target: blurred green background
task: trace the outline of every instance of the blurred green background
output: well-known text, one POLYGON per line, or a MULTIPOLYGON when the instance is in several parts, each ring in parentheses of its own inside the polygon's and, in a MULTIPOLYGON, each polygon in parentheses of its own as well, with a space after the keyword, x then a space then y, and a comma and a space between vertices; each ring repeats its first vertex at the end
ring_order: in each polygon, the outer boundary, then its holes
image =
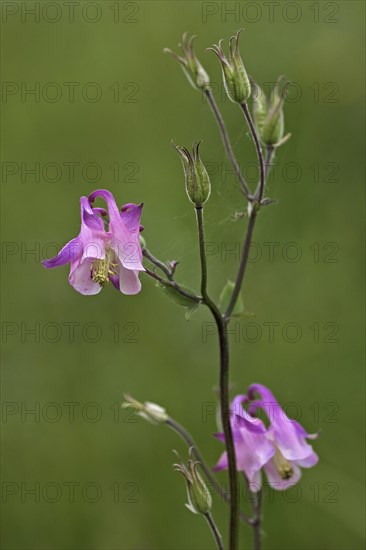
MULTIPOLYGON (((210 75, 239 159, 250 182, 255 182, 255 154, 238 108, 224 97, 218 60, 203 49, 245 26, 240 48, 249 73, 263 85, 284 74, 295 83, 286 102, 286 128, 294 137, 279 150, 268 194, 280 202, 260 213, 243 293, 246 309, 254 315, 233 322, 231 376, 234 392, 241 393, 254 381, 266 384, 309 432, 322 431, 314 445, 321 458, 318 467, 304 471, 300 485, 287 493, 266 493, 264 508, 264 549, 359 549, 364 547, 363 434, 363 269, 359 260, 363 239, 363 34, 364 4, 360 2, 202 2, 196 1, 86 2, 2 2, 2 242, 2 330, 3 362, 2 547, 7 550, 213 549, 205 521, 184 509, 186 498, 182 478, 172 471, 173 448, 185 455, 185 447, 172 431, 132 419, 118 407, 124 392, 159 403, 192 432, 210 465, 214 465, 223 448, 211 435, 217 430, 214 412, 218 377, 217 345, 208 312, 202 309, 188 323, 181 308, 160 293, 151 280, 142 275, 143 291, 136 297, 121 296, 112 287, 89 299, 76 293, 67 282, 68 267, 48 272, 39 263, 79 232, 79 197, 101 187, 110 188, 119 203, 144 201, 143 225, 148 246, 159 258, 180 260, 177 280, 198 288, 199 273, 194 214, 185 194, 181 164, 169 141, 187 145, 202 138, 202 156, 212 171, 212 196, 206 209, 210 293, 217 298, 226 280, 235 276, 246 218, 233 222, 234 213, 244 211, 244 202, 226 160, 214 120, 200 93, 190 87, 176 62, 162 52, 164 47, 175 48, 185 30, 199 35, 195 48, 210 75)), ((215 499, 213 513, 226 536, 227 507, 215 499)), ((251 531, 241 526, 241 548, 251 547, 251 531)))

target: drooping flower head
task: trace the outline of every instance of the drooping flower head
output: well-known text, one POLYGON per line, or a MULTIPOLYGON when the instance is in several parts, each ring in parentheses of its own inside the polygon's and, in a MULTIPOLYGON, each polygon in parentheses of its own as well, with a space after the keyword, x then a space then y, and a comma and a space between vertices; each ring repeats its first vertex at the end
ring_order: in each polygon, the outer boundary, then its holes
POLYGON ((289 418, 283 410, 270 390, 261 384, 254 384, 249 387, 248 394, 249 399, 253 400, 249 407, 250 414, 254 414, 258 409, 262 409, 266 414, 270 422, 266 435, 267 439, 273 445, 274 451, 273 457, 266 463, 264 467, 269 484, 275 489, 280 490, 284 490, 298 482, 301 476, 301 467, 305 468, 309 468, 315 465, 318 461, 318 457, 311 446, 306 439, 315 439, 318 434, 308 434, 298 422, 289 418), (260 395, 260 399, 256 398, 256 393, 260 395))
MULTIPOLYGON (((233 401, 230 413, 232 430, 236 455, 237 470, 243 472, 247 479, 252 492, 257 492, 261 486, 261 469, 274 455, 275 451, 271 443, 266 436, 266 428, 262 420, 253 417, 241 406, 248 401, 247 395, 238 395, 233 401)), ((228 469, 228 463, 227 452, 224 452, 213 470, 218 471, 224 469, 228 469)), ((225 443, 225 437, 223 432, 215 435, 219 440, 225 443)))
MULTIPOLYGON (((236 456, 237 470, 245 473, 251 492, 257 492, 261 486, 261 469, 264 469, 269 485, 276 490, 284 490, 298 482, 301 476, 301 467, 310 468, 317 463, 318 457, 306 439, 313 439, 318 436, 308 434, 300 424, 287 416, 271 392, 265 386, 258 384, 252 384, 249 389, 247 395, 239 395, 232 401, 231 418, 231 424, 236 456), (262 409, 266 414, 270 422, 268 429, 263 421, 255 416, 258 409, 262 409), (244 403, 248 405, 248 411, 242 407, 244 403), (256 393, 260 394, 260 399, 256 398, 256 393)), ((223 452, 214 470, 228 469, 227 453, 223 452)), ((224 434, 220 433, 215 436, 225 444, 224 434)))
POLYGON ((147 401, 143 403, 138 401, 129 395, 124 395, 125 401, 122 405, 122 408, 126 409, 129 408, 135 411, 137 415, 151 423, 156 425, 166 423, 169 418, 167 413, 165 409, 158 404, 147 401))
POLYGON ((126 204, 120 211, 117 206, 112 194, 106 190, 98 190, 91 194, 89 198, 81 197, 80 201, 81 209, 81 227, 79 235, 67 243, 56 257, 42 262, 46 268, 53 268, 70 263, 69 283, 80 293, 86 295, 98 294, 110 280, 116 288, 125 294, 137 294, 141 289, 141 284, 138 277, 139 271, 144 271, 142 264, 142 253, 139 240, 140 222, 142 205, 126 204), (108 205, 109 225, 106 232, 102 217, 107 214, 105 209, 91 207, 97 197, 103 198, 108 205))

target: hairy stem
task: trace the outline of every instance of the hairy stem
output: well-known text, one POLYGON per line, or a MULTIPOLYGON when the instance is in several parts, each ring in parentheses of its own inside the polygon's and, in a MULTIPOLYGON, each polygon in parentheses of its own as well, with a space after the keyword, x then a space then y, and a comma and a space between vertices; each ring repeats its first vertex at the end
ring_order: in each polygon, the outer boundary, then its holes
POLYGON ((223 547, 221 535, 217 527, 211 514, 209 513, 208 513, 204 515, 210 528, 216 543, 218 550, 223 550, 223 547))
POLYGON ((248 200, 252 199, 250 191, 243 176, 239 165, 236 159, 224 121, 220 111, 213 95, 212 91, 209 89, 205 89, 205 94, 214 116, 218 125, 223 143, 228 157, 233 167, 242 187, 244 194, 248 200))
POLYGON ((229 546, 230 550, 236 550, 238 543, 238 531, 239 497, 235 450, 231 426, 230 417, 229 386, 229 349, 228 342, 227 321, 222 315, 215 303, 209 297, 207 291, 207 266, 205 248, 204 228, 203 219, 203 208, 196 208, 196 216, 198 231, 201 268, 201 285, 202 301, 210 310, 215 320, 217 327, 219 336, 220 356, 220 395, 221 417, 225 439, 228 462, 230 494, 230 514, 229 537, 229 546))

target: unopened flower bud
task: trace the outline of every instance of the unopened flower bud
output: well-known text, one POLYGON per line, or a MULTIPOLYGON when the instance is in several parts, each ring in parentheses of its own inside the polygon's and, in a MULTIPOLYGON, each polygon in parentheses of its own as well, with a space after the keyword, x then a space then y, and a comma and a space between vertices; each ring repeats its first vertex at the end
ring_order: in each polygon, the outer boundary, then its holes
POLYGON ((181 158, 185 175, 186 191, 191 202, 197 207, 202 207, 204 203, 208 200, 211 190, 211 186, 209 176, 205 167, 199 155, 199 147, 200 143, 193 143, 193 154, 190 153, 187 148, 174 145, 181 158))
POLYGON ((175 470, 181 473, 184 477, 186 482, 188 502, 185 506, 193 513, 206 515, 210 512, 212 505, 212 497, 207 487, 197 469, 200 462, 192 460, 192 448, 190 448, 188 461, 186 466, 184 463, 174 464, 175 470))
POLYGON ((214 52, 221 62, 224 85, 228 96, 231 101, 238 103, 246 103, 251 93, 251 85, 243 62, 239 50, 239 37, 242 29, 240 29, 235 36, 231 37, 229 42, 230 52, 229 58, 226 57, 221 47, 222 41, 207 49, 214 52))
POLYGON ((137 415, 143 418, 149 422, 153 424, 160 424, 164 423, 168 420, 168 416, 164 408, 154 403, 150 402, 141 403, 128 395, 124 395, 125 401, 122 405, 123 408, 130 408, 134 409, 137 413, 137 415))
POLYGON ((196 37, 194 36, 189 37, 189 36, 186 32, 183 36, 181 47, 183 51, 183 55, 181 56, 177 54, 167 47, 163 51, 170 54, 181 64, 183 71, 191 85, 195 88, 204 90, 209 86, 210 80, 208 75, 197 58, 193 50, 193 42, 196 37))
POLYGON ((271 98, 267 99, 260 87, 256 84, 257 93, 257 97, 253 105, 253 115, 255 124, 262 143, 267 146, 278 147, 290 138, 291 134, 284 135, 284 122, 283 105, 286 95, 286 84, 280 92, 280 85, 283 77, 280 77, 275 86, 271 98))

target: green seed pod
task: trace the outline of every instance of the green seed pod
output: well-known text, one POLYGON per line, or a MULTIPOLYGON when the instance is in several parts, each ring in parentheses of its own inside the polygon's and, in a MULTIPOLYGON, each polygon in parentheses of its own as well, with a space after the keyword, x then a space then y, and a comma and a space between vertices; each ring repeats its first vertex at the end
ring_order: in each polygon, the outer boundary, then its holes
POLYGON ((210 196, 211 186, 209 176, 205 167, 199 155, 199 147, 200 143, 193 143, 193 155, 184 147, 174 146, 181 158, 185 175, 185 182, 187 195, 191 202, 198 208, 203 206, 210 196))
POLYGON ((261 138, 263 130, 268 113, 267 99, 264 93, 260 87, 255 83, 256 92, 256 96, 253 100, 253 116, 255 125, 261 138))
POLYGON ((284 134, 284 123, 283 104, 285 95, 279 95, 279 86, 281 79, 281 77, 275 86, 269 106, 269 110, 262 130, 264 143, 270 145, 274 145, 282 139, 284 134))
POLYGON ((224 86, 230 100, 236 103, 246 103, 250 96, 251 92, 251 86, 244 64, 239 51, 239 37, 242 29, 240 29, 235 36, 231 37, 229 42, 230 52, 229 58, 226 57, 221 46, 222 41, 208 49, 214 52, 220 60, 222 68, 224 86))
POLYGON ((289 139, 290 135, 284 136, 284 120, 283 105, 286 94, 286 86, 283 87, 280 93, 280 84, 283 77, 280 77, 277 82, 274 89, 270 100, 267 99, 261 90, 258 85, 256 85, 259 92, 259 96, 254 103, 253 110, 254 122, 261 140, 264 145, 268 146, 277 147, 289 139))
POLYGON ((191 447, 189 453, 190 457, 187 464, 180 463, 174 465, 176 471, 179 471, 184 477, 186 482, 188 502, 186 506, 192 513, 205 515, 210 512, 212 505, 212 497, 207 487, 197 469, 197 466, 201 463, 192 460, 192 449, 191 447))

